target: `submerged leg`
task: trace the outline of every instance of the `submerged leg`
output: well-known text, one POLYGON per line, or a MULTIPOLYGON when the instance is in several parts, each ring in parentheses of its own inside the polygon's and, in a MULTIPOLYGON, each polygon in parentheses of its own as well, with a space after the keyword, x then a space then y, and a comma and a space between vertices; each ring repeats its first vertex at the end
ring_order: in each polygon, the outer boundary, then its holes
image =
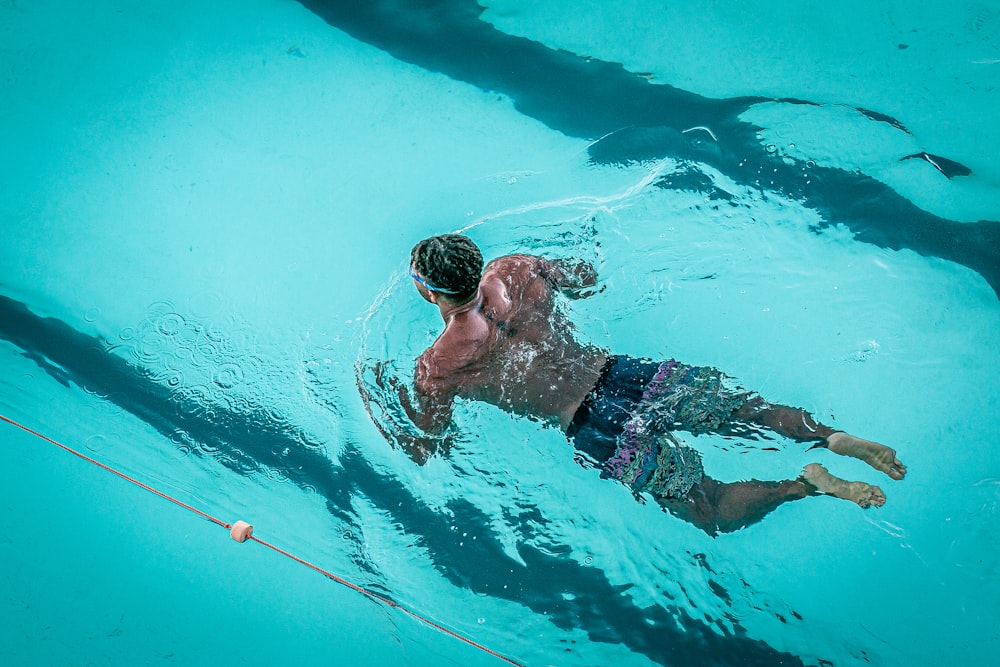
POLYGON ((817 494, 817 488, 803 479, 779 481, 756 481, 725 483, 706 477, 692 488, 685 499, 660 499, 660 504, 674 515, 695 525, 711 535, 736 531, 759 521, 770 512, 786 502, 817 494))
POLYGON ((801 409, 787 406, 769 403, 760 397, 756 397, 747 402, 732 415, 734 420, 763 426, 779 434, 801 442, 814 441, 823 441, 835 432, 835 430, 816 421, 811 414, 801 409))
POLYGON ((806 466, 801 477, 795 480, 775 481, 754 481, 725 483, 706 477, 693 487, 684 500, 659 498, 660 504, 672 514, 695 525, 710 535, 737 531, 759 521, 783 503, 815 495, 829 495, 853 502, 863 508, 881 507, 887 499, 879 487, 860 482, 849 482, 832 475, 820 464, 814 463, 806 466))
POLYGON ((901 480, 906 475, 906 466, 899 461, 894 450, 882 444, 862 439, 834 429, 818 422, 807 411, 797 408, 769 403, 758 397, 749 401, 736 411, 732 417, 736 420, 763 426, 779 434, 801 442, 818 441, 815 447, 824 447, 837 454, 860 459, 895 480, 901 480))

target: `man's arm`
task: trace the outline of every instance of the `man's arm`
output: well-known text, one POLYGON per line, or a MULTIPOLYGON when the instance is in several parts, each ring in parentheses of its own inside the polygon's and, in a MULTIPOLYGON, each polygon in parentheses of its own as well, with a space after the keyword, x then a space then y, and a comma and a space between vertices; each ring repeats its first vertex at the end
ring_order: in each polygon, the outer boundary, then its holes
POLYGON ((574 299, 586 298, 600 291, 597 287, 597 273, 592 264, 583 260, 557 259, 539 258, 540 264, 540 273, 550 284, 569 298, 574 299))
MULTIPOLYGON (((387 410, 392 427, 380 429, 391 445, 398 446, 415 462, 422 465, 437 452, 448 450, 452 436, 447 431, 451 421, 453 398, 448 393, 446 402, 445 396, 429 390, 426 381, 421 379, 419 361, 417 371, 419 389, 413 391, 391 373, 391 366, 386 361, 375 364, 375 384, 384 391, 395 393, 405 417, 394 410, 387 410)), ((372 415, 377 424, 378 420, 372 415)))
POLYGON ((413 393, 416 400, 411 400, 410 394, 405 386, 396 386, 400 403, 409 418, 420 432, 401 434, 399 440, 401 447, 417 464, 422 465, 436 453, 446 451, 450 445, 450 438, 447 430, 451 422, 453 409, 454 391, 430 376, 425 359, 421 358, 417 364, 413 393))

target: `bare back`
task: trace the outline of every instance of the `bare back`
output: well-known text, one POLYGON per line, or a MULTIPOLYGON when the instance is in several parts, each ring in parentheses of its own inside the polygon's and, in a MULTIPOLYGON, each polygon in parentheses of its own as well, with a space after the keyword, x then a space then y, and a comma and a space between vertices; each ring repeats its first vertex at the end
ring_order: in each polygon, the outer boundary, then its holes
POLYGON ((517 414, 557 420, 563 428, 567 427, 580 404, 599 379, 606 356, 597 347, 581 345, 572 335, 572 326, 554 307, 563 274, 556 265, 542 258, 524 255, 512 255, 493 260, 485 269, 476 298, 467 305, 456 309, 446 317, 446 329, 435 342, 417 361, 416 384, 422 395, 450 402, 454 396, 487 402, 517 414))

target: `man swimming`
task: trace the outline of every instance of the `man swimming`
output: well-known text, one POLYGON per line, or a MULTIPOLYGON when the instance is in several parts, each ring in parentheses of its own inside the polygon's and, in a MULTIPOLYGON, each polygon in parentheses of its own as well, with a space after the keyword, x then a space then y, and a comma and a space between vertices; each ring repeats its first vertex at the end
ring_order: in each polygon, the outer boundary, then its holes
POLYGON ((514 254, 493 260, 483 269, 483 257, 474 243, 463 235, 449 234, 423 240, 412 249, 409 274, 421 296, 439 308, 446 327, 437 339, 417 360, 413 395, 397 385, 404 410, 426 436, 406 439, 402 446, 418 464, 445 448, 455 397, 488 402, 512 413, 559 425, 586 461, 601 468, 602 476, 619 480, 638 494, 651 494, 665 509, 711 534, 737 530, 755 522, 784 502, 819 494, 833 495, 864 507, 884 505, 885 496, 878 486, 838 479, 817 462, 806 466, 800 478, 776 482, 755 481, 724 483, 705 476, 699 453, 673 436, 674 431, 736 435, 760 426, 790 438, 861 460, 899 481, 907 471, 892 449, 824 426, 802 409, 768 403, 756 394, 736 389, 728 378, 713 368, 688 366, 673 360, 658 362, 609 354, 574 338, 572 325, 556 305, 560 294, 575 300, 595 293, 598 276, 590 264, 514 254))

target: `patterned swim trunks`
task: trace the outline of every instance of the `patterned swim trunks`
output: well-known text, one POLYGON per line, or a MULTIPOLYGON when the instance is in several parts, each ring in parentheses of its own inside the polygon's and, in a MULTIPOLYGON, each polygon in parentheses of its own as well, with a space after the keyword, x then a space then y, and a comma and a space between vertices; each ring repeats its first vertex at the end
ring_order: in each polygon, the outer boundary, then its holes
POLYGON ((675 437, 672 431, 681 430, 698 434, 716 430, 750 399, 751 394, 736 387, 729 378, 714 368, 688 366, 673 360, 659 363, 619 356, 610 359, 598 383, 581 406, 567 432, 577 448, 602 465, 602 476, 620 480, 638 494, 647 492, 658 498, 682 499, 704 476, 701 455, 675 437))

